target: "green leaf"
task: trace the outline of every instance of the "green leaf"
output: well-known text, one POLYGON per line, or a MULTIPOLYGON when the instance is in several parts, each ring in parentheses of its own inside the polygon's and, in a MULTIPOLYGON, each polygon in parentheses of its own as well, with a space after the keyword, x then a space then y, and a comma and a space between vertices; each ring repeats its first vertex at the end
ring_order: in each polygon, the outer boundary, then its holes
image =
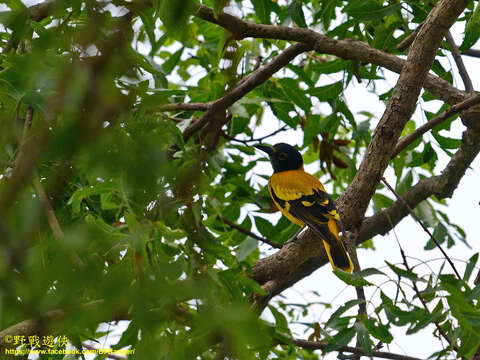
POLYGON ((251 0, 256 14, 260 20, 263 24, 270 24, 270 16, 272 5, 272 4, 271 0, 251 0))
POLYGON ((310 65, 310 66, 312 70, 322 74, 329 74, 336 73, 345 69, 347 62, 347 61, 341 59, 337 59, 332 61, 326 62, 316 62, 310 65))
POLYGON ((461 142, 461 139, 455 139, 441 136, 438 132, 434 131, 431 132, 433 136, 438 142, 442 148, 443 149, 456 149, 460 146, 461 142))
POLYGON ((462 51, 469 49, 476 43, 480 36, 480 24, 479 26, 480 18, 480 3, 477 2, 476 8, 471 14, 471 15, 467 21, 465 26, 464 39, 462 44, 459 49, 462 51))
POLYGON ((139 333, 139 329, 135 321, 131 320, 127 328, 122 334, 119 340, 116 344, 112 345, 111 347, 116 350, 121 349, 128 346, 132 346, 133 349, 135 347, 134 346, 138 340, 139 333))
POLYGON ((242 261, 246 259, 252 252, 258 248, 258 240, 255 239, 249 236, 247 236, 247 237, 240 245, 237 251, 236 252, 236 256, 238 260, 238 261, 242 261))
POLYGON ((388 197, 382 194, 378 193, 376 193, 372 198, 374 205, 375 212, 376 211, 380 211, 389 207, 394 201, 388 197))
POLYGON ((362 349, 366 355, 370 356, 372 353, 373 342, 370 338, 369 334, 365 325, 361 322, 357 322, 355 325, 355 329, 357 334, 357 338, 359 342, 362 349))
POLYGON ((365 286, 367 286, 374 285, 367 281, 357 274, 349 273, 338 269, 333 271, 336 276, 347 284, 350 285, 358 287, 365 286))
POLYGON ((427 227, 434 227, 435 225, 435 218, 434 211, 432 207, 428 202, 429 201, 425 200, 420 203, 414 210, 414 211, 419 218, 421 220, 422 220, 427 227))
POLYGON ((343 89, 343 85, 341 81, 337 82, 329 85, 313 88, 308 89, 307 92, 309 94, 316 97, 321 101, 325 101, 332 100, 336 98, 342 93, 343 89))
POLYGON ((273 224, 272 224, 267 220, 261 217, 254 217, 255 223, 256 226, 259 231, 265 238, 269 238, 272 234, 273 235, 276 230, 273 224))
POLYGON ((380 323, 377 323, 377 321, 369 317, 369 318, 363 320, 363 322, 369 334, 376 338, 384 343, 389 343, 393 340, 393 336, 391 335, 389 331, 389 327, 380 323))
POLYGON ((309 113, 312 106, 310 99, 306 96, 304 92, 299 86, 298 81, 291 78, 283 78, 278 80, 278 84, 279 83, 286 97, 292 101, 295 104, 300 107, 306 112, 309 113))
POLYGON ((288 322, 285 316, 273 306, 272 305, 268 305, 269 310, 271 311, 275 319, 275 327, 276 331, 278 331, 284 334, 289 334, 291 337, 291 333, 290 330, 288 326, 288 322))
POLYGON ((170 74, 178 63, 184 50, 184 48, 183 47, 174 53, 161 65, 163 70, 166 74, 170 74))
POLYGON ((77 214, 80 210, 81 201, 88 197, 104 193, 116 191, 118 188, 116 184, 110 183, 98 183, 98 184, 90 186, 76 190, 69 200, 68 204, 72 205, 73 212, 77 214))
POLYGON ((421 278, 411 270, 410 271, 404 270, 392 264, 387 261, 385 261, 392 271, 393 271, 398 275, 402 277, 404 277, 416 282, 426 282, 425 280, 421 278))
POLYGON ((334 336, 330 339, 328 341, 328 345, 327 345, 324 350, 324 354, 341 348, 342 347, 347 345, 352 339, 356 333, 356 331, 355 327, 345 329, 341 330, 334 336))
POLYGON ((213 0, 214 4, 213 8, 215 17, 219 17, 218 16, 222 11, 230 2, 230 0, 213 0))
POLYGON ((180 239, 184 238, 188 235, 187 234, 184 230, 180 229, 173 229, 166 225, 161 221, 156 221, 154 224, 158 229, 161 235, 166 238, 166 239, 171 241, 180 239))
MULTIPOLYGON (((435 227, 433 234, 432 234, 434 239, 440 244, 444 243, 448 236, 448 231, 441 221, 435 227)), ((426 250, 430 250, 436 248, 436 245, 432 239, 429 239, 427 243, 424 248, 426 250)))
POLYGON ((167 29, 170 33, 183 36, 188 28, 187 23, 189 16, 193 14, 195 8, 195 4, 193 0, 184 0, 182 1, 162 1, 159 13, 160 18, 167 29))
POLYGON ((292 19, 298 26, 303 28, 307 28, 307 26, 304 13, 302 9, 302 2, 299 0, 292 0, 291 4, 289 5, 287 10, 289 15, 292 19))
POLYGON ((155 31, 155 21, 153 8, 148 8, 143 10, 139 11, 140 16, 151 45, 155 44, 156 42, 155 31))
POLYGON ((385 273, 375 268, 365 268, 357 273, 356 275, 363 278, 368 276, 375 275, 380 275, 387 276, 385 273))
POLYGON ((359 20, 374 20, 381 19, 400 10, 401 8, 401 4, 397 3, 390 5, 384 7, 378 2, 374 0, 360 0, 355 1, 351 1, 344 7, 343 11, 349 15, 359 20))
MULTIPOLYGON (((480 297, 480 284, 477 284, 472 290, 466 293, 465 298, 466 301, 471 301, 480 297)), ((477 253, 476 255, 478 255, 477 253)))
POLYGON ((391 299, 386 296, 382 290, 381 295, 383 309, 384 309, 388 319, 390 322, 397 326, 402 326, 413 323, 418 319, 424 316, 425 310, 422 308, 415 307, 411 308, 407 311, 405 311, 394 305, 391 299))
POLYGON ((463 280, 466 282, 468 282, 472 273, 473 269, 474 269, 479 257, 479 253, 476 253, 470 258, 465 269, 464 275, 463 276, 463 280))
POLYGON ((325 325, 327 327, 335 328, 341 315, 354 306, 366 302, 362 299, 354 299, 356 300, 351 300, 346 302, 345 304, 341 306, 331 315, 329 319, 325 325))
POLYGON ((28 11, 26 6, 19 0, 2 0, 2 4, 3 3, 9 7, 9 8, 15 12, 19 12, 28 11))
POLYGON ((328 29, 332 20, 336 17, 335 11, 337 6, 340 5, 338 0, 325 0, 321 2, 321 10, 314 14, 314 20, 315 20, 320 16, 326 30, 327 29, 328 29))

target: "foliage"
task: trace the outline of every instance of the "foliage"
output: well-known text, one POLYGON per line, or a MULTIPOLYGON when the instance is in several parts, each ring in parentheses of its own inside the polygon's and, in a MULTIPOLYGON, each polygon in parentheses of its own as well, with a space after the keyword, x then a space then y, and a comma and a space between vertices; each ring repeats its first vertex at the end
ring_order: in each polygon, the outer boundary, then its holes
MULTIPOLYGON (((10 0, 1 14, 0 107, 0 329, 57 309, 65 309, 65 316, 47 321, 33 332, 38 335, 66 335, 73 346, 105 336, 98 324, 126 319, 130 322, 115 347, 136 349, 132 359, 296 358, 317 359, 322 354, 294 345, 291 328, 297 309, 281 299, 268 305, 274 324, 257 315, 251 301, 267 292, 249 276, 254 265, 270 251, 251 235, 255 234, 281 245, 299 230, 284 217, 274 221, 264 175, 258 174, 256 165, 265 161, 252 150, 259 129, 301 129, 305 162, 326 170, 316 174, 332 189, 334 198, 343 193, 356 174, 377 123, 367 107, 362 114, 352 114, 344 91, 360 80, 373 90, 387 76, 379 65, 309 51, 289 63, 285 68, 243 96, 229 109, 212 147, 204 134, 186 137, 184 131, 202 118, 205 109, 191 107, 167 112, 171 103, 211 103, 229 93, 241 80, 272 60, 289 46, 288 41, 265 38, 235 39, 227 30, 196 15, 198 4, 193 1, 101 1, 61 0, 43 4, 43 13, 16 0, 10 0), (237 224, 246 231, 234 230, 229 223, 237 224), (101 306, 90 304, 102 299, 101 306)), ((478 256, 472 256, 462 280, 447 274, 418 274, 406 264, 388 264, 390 273, 367 269, 355 275, 335 273, 346 284, 378 288, 367 315, 358 316, 355 308, 365 300, 345 299, 324 324, 303 324, 312 340, 326 341, 325 352, 338 350, 358 339, 358 347, 369 356, 379 343, 392 343, 392 328, 405 327, 410 335, 436 322, 454 345, 441 348, 436 356, 472 357, 480 343, 479 287, 469 281, 478 256), (397 286, 400 297, 383 289, 384 280, 397 286), (418 294, 405 290, 413 283, 423 286, 418 294), (421 294, 429 310, 418 301, 421 294)), ((398 55, 397 45, 428 17, 433 5, 431 1, 253 0, 246 1, 202 0, 217 17, 228 4, 236 17, 256 23, 312 29, 336 39, 355 39, 387 53, 398 55)), ((462 141, 448 136, 452 119, 438 126, 424 141, 416 140, 392 160, 398 194, 404 194, 416 181, 438 174, 438 152, 452 156, 462 141)), ((466 233, 448 219, 443 198, 429 197, 414 210, 440 243, 450 247, 458 241, 466 242, 466 233)), ((460 50, 469 50, 479 38, 479 1, 474 1, 458 20, 465 29, 460 50)), ((388 207, 397 199, 381 187, 370 203, 375 213, 388 207)), ((439 77, 453 84, 453 71, 437 60, 431 70, 439 77)), ((429 120, 447 109, 445 104, 434 113, 424 112, 429 120)), ((412 133, 417 125, 410 120, 402 134, 412 133)), ((437 53, 440 61, 450 52, 446 45, 437 53)), ((424 91, 423 101, 439 100, 437 96, 424 91)), ((376 95, 387 103, 392 90, 376 95)), ((299 306, 304 315, 309 314, 311 304, 299 306)), ((436 247, 430 239, 424 249, 436 247)))

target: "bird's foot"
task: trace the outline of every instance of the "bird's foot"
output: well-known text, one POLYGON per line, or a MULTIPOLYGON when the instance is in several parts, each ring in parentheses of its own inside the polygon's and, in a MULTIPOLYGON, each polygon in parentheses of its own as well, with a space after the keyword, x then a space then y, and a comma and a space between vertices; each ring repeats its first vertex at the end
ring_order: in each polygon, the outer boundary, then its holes
POLYGON ((298 236, 303 230, 303 228, 300 228, 291 238, 284 243, 284 245, 288 244, 289 243, 295 242, 301 245, 303 245, 303 241, 300 237, 299 239, 298 236))

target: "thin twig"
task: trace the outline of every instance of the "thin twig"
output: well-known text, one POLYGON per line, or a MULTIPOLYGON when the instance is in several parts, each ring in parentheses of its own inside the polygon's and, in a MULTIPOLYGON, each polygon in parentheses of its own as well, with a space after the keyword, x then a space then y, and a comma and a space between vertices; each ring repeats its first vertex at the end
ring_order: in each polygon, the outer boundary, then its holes
MULTIPOLYGON (((412 283, 416 295, 419 299, 428 315, 431 316, 431 313, 427 305, 418 288, 414 279, 410 279, 412 283)), ((449 344, 454 350, 458 352, 458 348, 456 346, 441 327, 438 323, 437 321, 432 322, 434 323, 437 329, 441 335, 449 344)), ((404 252, 403 249, 398 241, 397 241, 406 270, 410 272, 412 270, 409 266, 404 252)))
POLYGON ((399 140, 393 152, 392 157, 393 158, 397 155, 406 147, 419 137, 425 133, 457 113, 458 113, 480 103, 480 93, 470 97, 465 100, 454 105, 449 109, 445 111, 441 114, 434 118, 418 128, 413 132, 399 140))
POLYGON ((403 40, 397 45, 397 50, 401 52, 405 51, 408 47, 412 44, 421 28, 423 25, 423 23, 420 23, 415 30, 411 33, 403 40))
MULTIPOLYGON (((338 351, 351 353, 359 355, 370 356, 380 358, 398 360, 421 360, 421 359, 409 356, 387 352, 379 351, 373 351, 369 354, 365 353, 362 348, 358 347, 342 346, 338 351)), ((307 349, 317 350, 323 350, 329 344, 325 342, 317 342, 295 339, 291 341, 297 346, 307 349)))
MULTIPOLYGON (((44 207, 47 219, 54 236, 58 240, 64 240, 64 234, 55 215, 55 213, 52 207, 40 180, 37 170, 33 169, 33 184, 41 202, 44 207)), ((32 107, 28 107, 26 113, 25 121, 21 138, 19 142, 19 154, 25 151, 24 146, 27 141, 32 123, 34 111, 32 107)), ((78 268, 82 268, 85 266, 83 262, 73 249, 69 249, 69 255, 78 268)))
POLYGON ((437 247, 442 253, 447 261, 450 265, 458 278, 461 279, 461 277, 450 258, 446 253, 441 246, 433 236, 432 234, 419 218, 416 215, 408 204, 395 190, 386 180, 382 175, 381 180, 397 198, 399 200, 405 205, 409 212, 412 216, 420 225, 423 229, 430 237, 437 247))
MULTIPOLYGON (((53 208, 50 202, 42 184, 39 177, 38 172, 34 169, 33 180, 34 187, 44 208, 49 225, 55 238, 63 243, 65 239, 64 234, 61 228, 56 216, 53 208)), ((73 263, 79 268, 83 268, 86 267, 84 263, 76 252, 72 248, 68 247, 67 251, 73 263)))
MULTIPOLYGON (((358 259, 357 253, 356 242, 358 235, 358 231, 351 231, 345 233, 344 237, 347 247, 348 252, 351 258, 352 262, 354 266, 353 272, 358 273, 361 269, 358 259)), ((365 292, 363 286, 356 286, 355 288, 358 300, 364 300, 358 304, 359 308, 357 322, 365 318, 367 313, 365 292)), ((361 345, 359 336, 357 339, 356 346, 358 347, 361 345)), ((357 354, 351 358, 354 359, 360 359, 360 354, 357 354)))
POLYGON ((465 86, 465 90, 470 93, 473 93, 474 90, 473 85, 464 63, 462 59, 461 54, 450 31, 448 31, 446 35, 446 39, 452 48, 451 52, 463 81, 465 86))
POLYGON ((283 246, 279 244, 271 241, 265 238, 261 237, 246 229, 217 214, 217 218, 221 221, 228 225, 232 228, 240 232, 257 240, 265 243, 268 244, 273 247, 279 249, 283 246))
POLYGON ((247 140, 244 140, 238 139, 227 134, 223 132, 222 136, 231 141, 242 143, 245 145, 250 145, 248 144, 253 142, 257 143, 261 142, 264 140, 288 129, 288 125, 283 126, 277 130, 269 134, 259 138, 253 138, 253 137, 247 140))
POLYGON ((165 104, 158 107, 157 110, 162 111, 207 111, 209 107, 209 103, 174 103, 170 104, 165 104))
POLYGON ((474 57, 480 57, 480 50, 478 49, 469 49, 464 51, 463 50, 462 54, 474 57))

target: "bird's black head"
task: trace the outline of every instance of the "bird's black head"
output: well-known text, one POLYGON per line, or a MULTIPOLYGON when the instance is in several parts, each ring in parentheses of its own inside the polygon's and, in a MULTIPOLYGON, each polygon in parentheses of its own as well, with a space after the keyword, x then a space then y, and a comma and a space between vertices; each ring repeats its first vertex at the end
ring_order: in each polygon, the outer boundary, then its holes
POLYGON ((269 156, 273 169, 275 173, 290 170, 295 170, 301 168, 303 165, 303 160, 301 155, 299 151, 294 147, 288 144, 284 143, 278 143, 272 147, 265 145, 255 145, 255 147, 267 153, 269 156))

